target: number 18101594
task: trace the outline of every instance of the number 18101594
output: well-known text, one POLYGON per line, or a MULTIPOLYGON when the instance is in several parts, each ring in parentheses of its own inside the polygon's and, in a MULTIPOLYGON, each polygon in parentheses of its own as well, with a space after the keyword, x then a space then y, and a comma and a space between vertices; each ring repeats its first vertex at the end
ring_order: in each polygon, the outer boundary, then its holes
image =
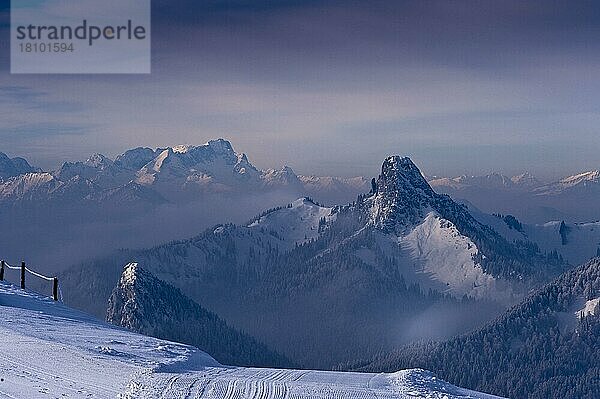
POLYGON ((48 43, 26 42, 28 43, 19 43, 21 53, 63 53, 72 52, 75 50, 73 44, 74 43, 64 43, 60 42, 48 43))

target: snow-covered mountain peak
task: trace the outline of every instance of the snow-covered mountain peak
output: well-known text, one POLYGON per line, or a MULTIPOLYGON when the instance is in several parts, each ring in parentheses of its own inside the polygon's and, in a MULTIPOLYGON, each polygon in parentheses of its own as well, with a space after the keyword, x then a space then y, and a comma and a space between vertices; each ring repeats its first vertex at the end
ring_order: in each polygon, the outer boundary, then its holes
POLYGON ((4 153, 0 152, 0 181, 27 173, 32 173, 38 171, 38 170, 30 165, 25 159, 21 158, 10 158, 4 153))
POLYGON ((392 231, 397 227, 415 224, 423 218, 427 209, 431 208, 436 195, 425 179, 416 165, 407 157, 394 156, 386 158, 382 166, 382 171, 377 181, 376 193, 367 201, 371 202, 371 221, 375 226, 384 230, 392 231))
POLYGON ((137 147, 137 148, 128 150, 124 153, 118 156, 115 160, 115 164, 129 170, 138 170, 149 162, 157 155, 155 150, 145 147, 137 147))
POLYGON ((98 153, 91 155, 83 164, 91 167, 98 168, 102 169, 107 167, 112 166, 113 162, 112 160, 101 154, 98 153))
POLYGON ((115 164, 111 159, 101 154, 97 153, 92 155, 86 161, 68 162, 64 162, 61 167, 61 168, 56 171, 52 172, 55 177, 62 181, 66 181, 74 178, 78 176, 85 179, 99 183, 102 182, 101 186, 113 186, 123 182, 113 180, 113 177, 120 173, 119 166, 115 166, 115 164))
MULTIPOLYGON (((373 195, 358 201, 357 208, 363 211, 361 217, 367 219, 367 227, 372 227, 384 233, 402 240, 417 230, 419 226, 426 227, 425 232, 417 237, 418 246, 431 248, 431 244, 421 245, 432 237, 431 232, 445 237, 441 242, 445 243, 452 241, 452 237, 462 236, 466 239, 460 244, 468 249, 461 252, 468 265, 472 268, 478 264, 487 275, 495 277, 505 277, 516 281, 538 273, 546 275, 554 273, 562 267, 559 261, 552 263, 536 252, 507 241, 494 230, 476 220, 470 213, 467 207, 452 200, 449 196, 435 193, 418 169, 410 159, 396 156, 385 160, 373 195), (507 261, 512 267, 504 267, 507 261), (539 267, 531 264, 539 262, 539 267)), ((444 262, 444 256, 436 257, 436 262, 444 262)))
POLYGON ((378 194, 389 195, 396 195, 400 192, 414 192, 418 191, 422 195, 429 197, 435 196, 434 192, 425 179, 417 166, 407 157, 393 156, 384 160, 382 167, 382 172, 378 182, 378 194))
MULTIPOLYGON (((157 320, 169 317, 169 312, 166 311, 165 306, 166 298, 159 299, 162 293, 166 295, 165 283, 159 280, 149 272, 139 266, 138 262, 132 262, 125 266, 118 283, 109 299, 106 316, 106 320, 111 323, 126 327, 135 331, 143 331, 145 327, 151 326, 157 320)), ((148 335, 156 335, 151 329, 148 335)))
POLYGON ((188 152, 194 147, 190 145, 178 145, 173 147, 172 148, 173 152, 175 153, 179 153, 183 154, 188 152))
POLYGON ((292 168, 286 165, 282 169, 278 170, 273 169, 269 169, 264 172, 262 176, 264 186, 269 187, 293 187, 301 191, 302 183, 299 178, 295 173, 292 168))
POLYGON ((216 180, 219 184, 235 188, 239 181, 259 181, 260 173, 248 160, 245 154, 237 154, 229 142, 223 139, 217 139, 200 146, 181 145, 157 150, 157 155, 137 172, 137 182, 146 185, 154 184, 157 180, 171 182, 179 178, 184 179, 180 183, 189 187, 195 182, 200 183, 199 187, 209 181, 216 180))
POLYGON ((540 185, 540 180, 529 172, 524 172, 524 173, 511 177, 511 181, 516 185, 532 188, 540 185))
POLYGON ((234 152, 233 146, 232 146, 231 142, 222 138, 217 139, 208 141, 205 145, 206 146, 212 150, 217 153, 227 153, 234 152))
POLYGON ((120 284, 125 285, 130 285, 135 283, 139 274, 144 272, 142 270, 138 265, 138 263, 134 262, 127 264, 124 268, 121 278, 120 284))
POLYGON ((212 151, 211 152, 223 154, 226 153, 233 153, 235 152, 231 143, 225 139, 219 138, 220 139, 211 140, 204 144, 199 146, 193 145, 177 145, 169 148, 175 153, 184 154, 192 152, 198 150, 199 148, 212 151))
POLYGON ((5 182, 0 186, 0 198, 9 198, 14 199, 36 197, 33 193, 38 190, 45 192, 51 192, 57 189, 59 184, 50 173, 28 173, 26 174, 12 177, 5 182))
POLYGON ((261 174, 248 160, 245 154, 239 154, 235 152, 229 141, 222 139, 212 140, 202 146, 180 145, 157 150, 158 154, 138 172, 138 181, 142 184, 150 184, 154 182, 158 174, 185 178, 189 181, 196 181, 196 178, 187 179, 191 176, 207 176, 221 179, 222 183, 232 184, 231 178, 241 178, 245 180, 251 178, 257 178, 261 174))
POLYGON ((321 232, 323 232, 328 222, 335 220, 335 215, 332 208, 320 206, 309 198, 304 197, 296 200, 287 206, 269 211, 260 216, 247 226, 249 229, 263 229, 267 231, 274 232, 282 241, 283 247, 292 248, 297 244, 302 244, 318 238, 321 232))

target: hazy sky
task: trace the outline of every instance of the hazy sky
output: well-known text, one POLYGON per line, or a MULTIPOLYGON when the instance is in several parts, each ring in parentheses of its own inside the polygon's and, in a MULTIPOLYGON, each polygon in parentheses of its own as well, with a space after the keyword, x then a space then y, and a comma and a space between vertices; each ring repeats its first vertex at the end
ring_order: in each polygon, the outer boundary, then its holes
POLYGON ((299 173, 350 175, 374 175, 386 154, 411 155, 425 172, 438 174, 485 173, 495 170, 511 173, 527 170, 544 177, 600 168, 600 1, 424 1, 164 0, 153 0, 153 73, 147 76, 73 75, 9 75, 8 0, 0 0, 0 151, 25 157, 42 167, 54 167, 64 160, 84 159, 94 151, 113 156, 131 147, 205 143, 210 138, 227 137, 259 167, 291 166, 299 173))

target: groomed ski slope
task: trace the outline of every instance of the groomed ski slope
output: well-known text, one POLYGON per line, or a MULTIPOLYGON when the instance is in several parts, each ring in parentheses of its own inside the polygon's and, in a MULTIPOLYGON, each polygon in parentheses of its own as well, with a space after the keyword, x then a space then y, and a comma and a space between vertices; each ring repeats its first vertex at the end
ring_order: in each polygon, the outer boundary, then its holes
POLYGON ((193 347, 139 335, 107 324, 41 296, 24 291, 0 281, 0 398, 220 398, 255 398, 259 399, 308 398, 375 398, 437 398, 441 399, 474 398, 491 399, 496 397, 459 388, 437 379, 431 373, 421 370, 407 370, 391 374, 370 374, 315 371, 242 368, 222 366, 207 354, 193 347))

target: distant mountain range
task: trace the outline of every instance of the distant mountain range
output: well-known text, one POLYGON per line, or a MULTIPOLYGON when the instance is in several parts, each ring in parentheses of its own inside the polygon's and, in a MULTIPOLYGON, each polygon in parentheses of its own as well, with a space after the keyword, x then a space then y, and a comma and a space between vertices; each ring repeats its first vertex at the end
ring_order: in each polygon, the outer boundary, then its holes
MULTIPOLYGON (((4 221, 0 233, 0 251, 4 257, 15 262, 26 259, 43 271, 50 273, 62 270, 69 264, 111 253, 117 248, 145 248, 175 239, 189 237, 216 223, 232 222, 239 224, 268 208, 280 206, 301 197, 307 197, 327 206, 349 204, 372 189, 370 179, 360 177, 348 178, 305 176, 296 175, 291 168, 260 170, 252 165, 247 156, 236 152, 227 140, 219 139, 198 146, 178 146, 155 149, 141 147, 129 150, 112 159, 96 154, 81 162, 66 162, 56 171, 42 171, 21 158, 10 158, 0 153, 0 218, 4 221)), ((591 172, 563 179, 555 184, 546 184, 527 173, 511 177, 495 174, 483 177, 468 177, 429 179, 430 186, 437 192, 448 192, 457 202, 469 205, 472 214, 481 214, 478 220, 503 231, 507 227, 484 214, 514 215, 524 226, 525 234, 510 231, 503 237, 510 242, 515 239, 533 242, 544 252, 556 251, 572 264, 583 261, 596 253, 600 243, 596 221, 599 214, 597 173, 591 172), (567 226, 562 232, 558 231, 563 223, 567 226)))
MULTIPOLYGON (((286 166, 279 170, 259 170, 251 164, 246 155, 235 152, 230 142, 218 138, 200 146, 183 145, 154 149, 142 147, 129 150, 111 160, 100 154, 94 154, 84 161, 66 162, 57 170, 46 171, 33 167, 24 158, 11 158, 0 152, 0 207, 21 202, 76 201, 88 204, 113 200, 155 204, 194 200, 201 194, 284 190, 292 192, 297 196, 307 195, 329 205, 347 203, 355 199, 358 194, 367 192, 370 188, 369 179, 363 177, 347 178, 307 176, 297 176, 290 167, 286 166)), ((482 176, 428 177, 429 183, 435 190, 468 200, 487 212, 507 212, 507 207, 512 207, 513 213, 525 220, 539 222, 546 222, 561 216, 569 216, 564 199, 577 197, 578 208, 586 208, 579 204, 600 193, 600 171, 591 171, 564 178, 556 182, 546 183, 529 173, 510 177, 497 173, 482 176), (528 198, 531 204, 520 205, 506 201, 505 197, 528 198), (534 215, 520 214, 521 210, 529 210, 533 207, 539 208, 534 215), (500 199, 493 199, 492 192, 504 194, 500 199)), ((592 216, 583 221, 592 221, 600 217, 599 210, 595 208, 572 213, 574 217, 592 216)))
MULTIPOLYGON (((221 138, 198 146, 184 145, 155 149, 141 147, 129 150, 112 159, 96 153, 84 161, 66 162, 57 170, 46 171, 33 167, 23 158, 11 158, 0 152, 0 213, 9 208, 11 213, 22 208, 24 214, 34 209, 56 208, 59 213, 67 207, 87 210, 88 215, 102 219, 142 214, 161 205, 189 203, 213 195, 235 197, 241 195, 278 192, 289 200, 306 195, 328 205, 344 204, 353 201, 357 195, 370 191, 370 179, 364 177, 346 178, 296 175, 291 168, 260 170, 253 166, 246 155, 235 152, 231 143, 221 138)), ((540 224, 555 220, 564 220, 572 222, 591 222, 600 220, 600 205, 597 199, 600 194, 600 171, 589 171, 548 183, 528 173, 510 177, 497 173, 482 176, 432 177, 426 178, 434 190, 451 195, 455 198, 467 200, 486 212, 513 214, 528 223, 540 224)))
POLYGON ((528 173, 510 177, 497 173, 481 176, 462 176, 450 178, 429 177, 429 182, 436 191, 449 194, 455 198, 467 200, 486 212, 493 213, 510 213, 529 223, 535 223, 539 224, 551 221, 592 222, 600 220, 600 202, 596 199, 600 198, 600 171, 596 170, 582 173, 564 178, 556 182, 545 183, 528 173))
POLYGON ((470 176, 464 175, 452 178, 446 177, 428 177, 428 180, 432 187, 450 187, 458 189, 474 186, 491 189, 499 189, 521 191, 532 191, 541 195, 545 195, 560 194, 566 191, 583 187, 588 187, 600 184, 600 171, 596 170, 581 173, 563 178, 555 182, 546 182, 534 176, 528 172, 518 175, 510 177, 497 172, 486 175, 476 176, 470 176))
POLYGON ((250 163, 246 155, 235 152, 230 142, 220 138, 199 146, 177 146, 157 149, 139 148, 129 150, 112 160, 100 154, 94 154, 84 162, 66 162, 56 171, 44 171, 31 167, 27 161, 21 158, 10 159, 0 152, 0 206, 31 202, 44 207, 48 202, 59 201, 64 207, 66 199, 72 203, 95 204, 116 200, 121 204, 125 202, 135 202, 155 205, 168 202, 175 203, 197 200, 199 196, 217 193, 221 195, 282 190, 290 192, 296 196, 317 194, 320 201, 340 203, 348 202, 367 189, 368 181, 362 178, 343 179, 332 177, 298 176, 287 166, 279 170, 259 170, 250 163))
POLYGON ((420 339, 447 338, 474 328, 525 296, 530 291, 565 270, 567 266, 556 252, 545 253, 526 239, 510 240, 473 216, 465 205, 458 204, 448 196, 435 193, 410 159, 393 156, 385 160, 379 177, 369 193, 344 206, 325 207, 308 198, 301 198, 288 205, 266 211, 242 225, 224 224, 213 227, 191 239, 168 243, 148 250, 119 252, 109 257, 77 265, 60 277, 67 302, 102 315, 112 290, 119 281, 122 265, 133 260, 158 278, 180 289, 185 295, 218 315, 234 327, 247 332, 297 363, 305 366, 326 367, 420 339))
POLYGON ((228 141, 219 138, 198 146, 177 146, 157 149, 141 148, 131 149, 112 159, 100 154, 93 155, 84 161, 66 162, 57 170, 45 171, 32 167, 25 159, 8 157, 0 153, 0 217, 4 222, 0 234, 0 251, 4 257, 17 261, 26 258, 44 271, 51 272, 64 268, 64 264, 110 252, 119 247, 146 247, 177 238, 187 237, 215 223, 225 221, 242 222, 265 209, 287 203, 301 196, 309 196, 320 202, 329 204, 348 203, 370 188, 369 181, 360 177, 348 179, 332 177, 297 176, 289 166, 278 170, 260 170, 251 164, 247 156, 236 152, 228 141))

